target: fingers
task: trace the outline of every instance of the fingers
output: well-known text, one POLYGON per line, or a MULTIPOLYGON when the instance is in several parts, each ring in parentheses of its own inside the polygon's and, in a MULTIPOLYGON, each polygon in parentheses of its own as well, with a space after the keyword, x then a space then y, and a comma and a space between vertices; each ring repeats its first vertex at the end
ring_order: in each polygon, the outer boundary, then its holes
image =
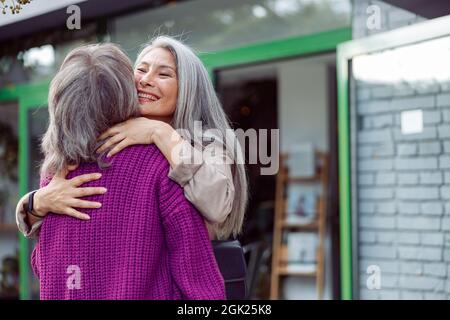
POLYGON ((108 129, 98 137, 98 140, 103 140, 111 136, 113 136, 121 132, 119 128, 124 124, 120 123, 108 129))
POLYGON ((98 180, 101 176, 101 174, 99 173, 93 173, 89 174, 84 174, 70 179, 71 182, 74 187, 78 187, 83 184, 91 181, 98 180))
POLYGON ((75 164, 73 165, 69 165, 65 168, 59 172, 58 171, 55 175, 55 177, 63 179, 65 179, 67 175, 70 171, 73 171, 77 169, 79 165, 80 164, 75 164))
POLYGON ((74 197, 76 198, 89 196, 96 195, 100 195, 106 193, 107 189, 103 187, 86 187, 84 188, 76 188, 74 192, 74 197))
POLYGON ((72 201, 71 201, 69 205, 74 208, 92 209, 96 209, 101 207, 103 205, 99 202, 89 201, 77 199, 72 201))
POLYGON ((126 138, 121 134, 117 134, 107 140, 101 147, 97 149, 96 153, 101 153, 108 149, 112 146, 120 142, 126 138))
POLYGON ((70 165, 67 167, 68 171, 73 171, 77 169, 79 165, 80 164, 76 164, 74 165, 70 165))
POLYGON ((98 137, 98 140, 103 140, 107 138, 116 134, 116 133, 113 132, 114 127, 108 129, 98 137))
POLYGON ((110 157, 121 151, 123 149, 132 144, 130 139, 124 139, 119 143, 112 149, 111 149, 107 155, 107 157, 110 157))
POLYGON ((67 216, 71 216, 78 219, 83 220, 90 220, 90 216, 81 212, 77 210, 72 208, 68 208, 65 213, 67 216))
POLYGON ((69 172, 68 168, 65 168, 60 171, 55 173, 54 177, 52 178, 56 178, 65 179, 65 178, 69 172))

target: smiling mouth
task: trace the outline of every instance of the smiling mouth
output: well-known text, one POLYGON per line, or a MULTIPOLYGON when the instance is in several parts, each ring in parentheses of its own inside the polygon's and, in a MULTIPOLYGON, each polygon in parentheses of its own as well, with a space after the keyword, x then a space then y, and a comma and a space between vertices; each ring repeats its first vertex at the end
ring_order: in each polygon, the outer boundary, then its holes
POLYGON ((141 104, 144 103, 152 103, 159 100, 160 98, 152 94, 150 94, 142 92, 138 92, 138 97, 141 104))

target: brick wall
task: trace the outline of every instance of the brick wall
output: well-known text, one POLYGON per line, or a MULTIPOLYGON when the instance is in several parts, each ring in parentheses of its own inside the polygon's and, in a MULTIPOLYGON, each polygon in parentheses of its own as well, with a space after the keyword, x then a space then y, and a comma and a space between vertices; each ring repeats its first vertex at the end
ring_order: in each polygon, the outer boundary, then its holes
MULTIPOLYGON (((450 83, 436 83, 425 86, 418 86, 405 83, 397 86, 366 83, 356 83, 356 108, 358 116, 357 148, 358 186, 358 226, 360 299, 450 299, 450 247, 450 83), (402 110, 423 109, 424 130, 421 134, 403 135, 400 128, 400 114, 402 110), (381 290, 369 290, 366 283, 369 276, 366 271, 369 265, 378 265, 381 271, 381 290)), ((353 37, 358 38, 426 20, 411 13, 377 1, 354 1, 353 24, 353 37), (369 30, 366 25, 367 15, 366 9, 370 5, 379 5, 382 19, 380 30, 369 30)))

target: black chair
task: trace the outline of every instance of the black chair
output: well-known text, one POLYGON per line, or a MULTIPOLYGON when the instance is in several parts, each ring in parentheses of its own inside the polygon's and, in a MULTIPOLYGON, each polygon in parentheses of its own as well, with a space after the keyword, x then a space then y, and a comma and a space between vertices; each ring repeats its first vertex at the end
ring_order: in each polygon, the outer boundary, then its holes
POLYGON ((213 240, 212 243, 215 256, 220 270, 224 279, 227 298, 227 300, 241 300, 247 298, 247 267, 244 255, 244 251, 239 241, 237 240, 213 240))
POLYGON ((263 241, 257 241, 247 244, 243 248, 244 252, 247 262, 247 295, 246 299, 251 299, 253 297, 260 273, 261 265, 265 253, 267 249, 263 241))

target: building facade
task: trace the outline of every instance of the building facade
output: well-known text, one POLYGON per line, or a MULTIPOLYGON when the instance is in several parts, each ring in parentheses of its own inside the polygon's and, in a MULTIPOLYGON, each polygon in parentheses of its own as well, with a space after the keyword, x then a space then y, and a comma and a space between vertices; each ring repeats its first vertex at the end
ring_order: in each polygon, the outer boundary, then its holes
MULTIPOLYGON (((439 25, 446 26, 448 11, 444 1, 417 1, 412 5, 406 1, 295 0, 191 1, 89 1, 30 2, 16 18, 9 17, 0 23, 0 120, 3 151, 0 181, 0 258, 3 262, 3 283, 10 279, 18 285, 21 299, 38 299, 37 281, 30 272, 29 257, 34 243, 16 234, 14 223, 14 208, 19 196, 38 187, 39 140, 46 127, 47 116, 46 103, 49 82, 67 53, 78 45, 109 41, 120 44, 133 61, 145 42, 159 34, 169 34, 182 40, 196 50, 210 73, 223 106, 235 129, 279 129, 281 154, 291 154, 308 148, 326 153, 329 158, 329 173, 326 197, 326 225, 323 299, 448 299, 450 295, 450 226, 450 81, 444 72, 448 55, 448 37, 439 25), (18 262, 19 278, 14 277, 14 261, 18 262)), ((276 182, 276 175, 261 175, 263 163, 248 164, 251 198, 241 242, 248 247, 256 262, 251 270, 249 299, 268 299, 271 283, 276 182)), ((282 278, 279 299, 316 299, 316 278, 287 273, 282 278)), ((302 263, 306 256, 315 256, 315 242, 308 248, 307 239, 297 232, 300 245, 287 235, 282 239, 289 250, 287 262, 302 263)), ((288 204, 298 194, 317 195, 317 189, 287 189, 288 204)), ((4 297, 14 296, 14 285, 10 285, 4 297)))

